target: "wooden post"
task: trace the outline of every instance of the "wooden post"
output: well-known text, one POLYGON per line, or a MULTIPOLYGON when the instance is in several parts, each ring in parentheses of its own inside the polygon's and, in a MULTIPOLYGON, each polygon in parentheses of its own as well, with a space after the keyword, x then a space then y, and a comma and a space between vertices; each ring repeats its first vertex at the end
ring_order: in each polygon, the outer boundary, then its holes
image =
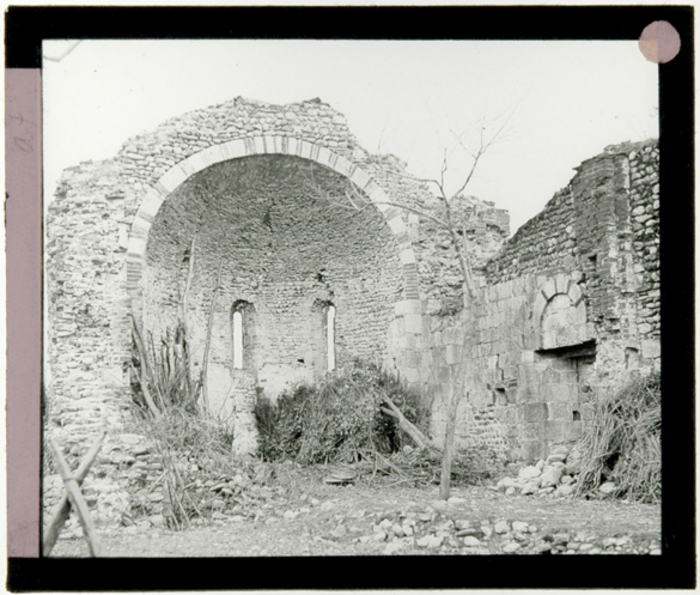
MULTIPOLYGON (((71 503, 67 493, 65 493, 55 508, 51 519, 44 534, 42 549, 43 556, 48 557, 53 549, 63 527, 68 519, 71 508, 71 503)), ((104 429, 99 437, 88 452, 75 473, 75 479, 79 487, 82 484, 98 453, 101 448, 106 434, 104 429)))
POLYGON ((79 520, 83 528, 91 556, 98 557, 102 555, 99 539, 87 505, 81 493, 76 477, 71 474, 71 470, 64 458, 60 450, 53 439, 49 438, 48 442, 52 450, 58 469, 63 481, 70 502, 77 512, 79 520))

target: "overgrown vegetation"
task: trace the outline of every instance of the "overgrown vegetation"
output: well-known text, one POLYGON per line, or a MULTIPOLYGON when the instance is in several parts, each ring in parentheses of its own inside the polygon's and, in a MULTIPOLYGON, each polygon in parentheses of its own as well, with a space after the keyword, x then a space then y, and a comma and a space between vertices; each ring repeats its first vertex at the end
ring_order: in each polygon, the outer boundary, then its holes
POLYGON ((153 440, 162 471, 155 480, 144 486, 145 490, 132 499, 132 514, 147 516, 152 513, 152 494, 163 493, 162 513, 168 526, 174 530, 188 526, 190 519, 197 517, 209 518, 216 510, 241 503, 241 489, 249 483, 252 469, 231 456, 232 436, 220 422, 205 416, 193 414, 179 407, 171 407, 166 414, 156 418, 148 417, 141 420, 144 429, 153 440))
MULTIPOLYGON (((371 481, 381 477, 392 483, 435 484, 440 481, 441 451, 435 447, 417 448, 399 425, 408 423, 424 434, 428 434, 429 414, 418 393, 410 389, 397 377, 381 370, 378 366, 356 361, 343 372, 316 385, 300 385, 283 393, 274 404, 263 398, 258 399, 255 414, 260 436, 260 460, 236 458, 232 454, 233 434, 226 425, 208 415, 199 405, 201 398, 201 379, 191 379, 188 348, 182 326, 168 333, 157 343, 149 336, 146 342, 134 323, 132 366, 132 394, 142 432, 152 438, 160 470, 154 480, 153 474, 142 474, 132 498, 132 515, 149 516, 161 513, 171 529, 184 528, 195 517, 211 518, 217 511, 226 510, 247 515, 260 506, 256 495, 268 489, 278 463, 291 462, 303 465, 354 463, 355 472, 371 481)), ((464 485, 492 477, 497 465, 495 454, 484 448, 458 452, 452 470, 453 483, 464 485)))
POLYGON ((381 407, 385 397, 389 397, 402 411, 408 420, 420 428, 427 428, 428 417, 417 393, 408 389, 398 378, 382 370, 377 366, 356 361, 344 372, 315 385, 301 384, 281 394, 275 404, 264 398, 258 399, 255 414, 260 437, 260 453, 265 460, 292 460, 304 464, 346 462, 357 462, 375 452, 388 454, 398 450, 404 445, 404 437, 398 428, 395 419, 381 413, 381 407))
POLYGON ((600 401, 596 409, 594 421, 589 425, 581 443, 581 454, 582 468, 579 477, 578 493, 590 493, 606 480, 616 484, 615 496, 646 502, 659 502, 661 494, 661 446, 660 441, 661 419, 661 381, 659 372, 646 377, 635 379, 622 390, 610 398, 600 401))
MULTIPOLYGON (((319 463, 358 463, 356 471, 372 479, 389 476, 391 482, 418 485, 439 484, 443 453, 437 448, 418 448, 399 427, 397 418, 386 414, 384 404, 387 396, 410 422, 427 435, 429 422, 429 414, 418 393, 409 389, 399 379, 376 366, 357 361, 342 374, 315 385, 303 384, 283 393, 274 404, 265 399, 259 399, 255 412, 260 438, 260 453, 268 461, 291 460, 305 465, 319 463)), ((454 485, 474 484, 494 476, 500 466, 499 456, 491 449, 484 446, 457 451, 451 472, 454 485)))
POLYGON ((164 413, 173 408, 180 409, 192 414, 196 413, 202 389, 201 377, 193 380, 190 369, 190 356, 183 325, 179 324, 172 333, 169 329, 157 345, 151 334, 144 338, 138 326, 134 320, 132 338, 132 397, 136 406, 155 415, 164 413))
POLYGON ((152 496, 159 490, 163 495, 163 514, 169 527, 176 529, 186 526, 193 517, 208 517, 216 509, 217 501, 230 499, 233 504, 242 487, 223 483, 238 477, 242 486, 249 480, 241 477, 248 472, 231 456, 232 434, 225 424, 200 411, 199 404, 202 386, 201 378, 192 378, 190 370, 190 357, 183 326, 179 325, 173 332, 168 331, 157 345, 150 335, 146 342, 134 321, 132 357, 132 397, 137 409, 137 423, 142 426, 142 432, 153 440, 162 471, 155 481, 146 486, 132 502, 132 512, 138 515, 150 515, 157 499, 152 496))

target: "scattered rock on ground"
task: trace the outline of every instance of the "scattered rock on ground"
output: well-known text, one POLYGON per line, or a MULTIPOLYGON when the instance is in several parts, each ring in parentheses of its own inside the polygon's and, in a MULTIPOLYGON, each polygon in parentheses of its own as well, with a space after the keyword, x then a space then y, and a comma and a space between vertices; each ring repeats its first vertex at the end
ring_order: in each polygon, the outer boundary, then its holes
POLYGON ((506 533, 510 530, 510 526, 507 521, 498 521, 494 526, 494 531, 498 534, 502 534, 506 533))

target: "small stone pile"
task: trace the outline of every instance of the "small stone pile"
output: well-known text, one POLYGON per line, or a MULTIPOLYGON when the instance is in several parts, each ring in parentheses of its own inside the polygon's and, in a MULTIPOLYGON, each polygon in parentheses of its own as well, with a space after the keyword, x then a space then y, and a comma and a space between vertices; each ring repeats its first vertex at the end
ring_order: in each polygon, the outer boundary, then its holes
POLYGON ((565 497, 574 494, 579 474, 581 470, 580 456, 576 450, 572 452, 567 446, 561 445, 553 448, 551 453, 546 460, 540 460, 534 465, 527 466, 520 469, 516 478, 504 477, 495 486, 509 496, 515 494, 526 495, 537 495, 542 496, 550 494, 556 497, 565 497))
POLYGON ((259 509, 264 509, 283 493, 283 489, 270 486, 271 472, 269 468, 252 459, 231 459, 224 470, 220 460, 213 458, 207 459, 187 452, 171 453, 170 474, 174 465, 181 482, 177 489, 176 498, 171 498, 165 478, 167 471, 161 464, 162 473, 156 479, 145 469, 135 470, 138 475, 131 477, 129 509, 122 517, 121 524, 129 529, 168 526, 175 529, 182 524, 196 524, 229 519, 236 522, 253 518, 259 509), (182 520, 183 512, 188 516, 188 521, 182 520), (184 510, 174 510, 184 506, 184 510))
MULTIPOLYGON (((617 535, 605 537, 588 531, 545 530, 539 525, 520 520, 479 518, 469 509, 468 500, 452 496, 448 501, 435 500, 426 507, 375 513, 360 510, 348 515, 335 515, 325 540, 331 542, 350 540, 360 544, 376 544, 384 555, 406 554, 415 551, 436 554, 463 554, 470 555, 515 554, 659 554, 660 541, 640 536, 617 535)), ((323 503, 320 508, 324 510, 329 503, 323 503)))

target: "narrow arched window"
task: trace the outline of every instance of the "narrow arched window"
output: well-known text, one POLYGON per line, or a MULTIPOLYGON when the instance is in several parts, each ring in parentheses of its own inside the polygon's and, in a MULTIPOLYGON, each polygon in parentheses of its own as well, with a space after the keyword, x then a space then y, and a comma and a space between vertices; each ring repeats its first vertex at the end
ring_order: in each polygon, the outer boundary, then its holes
POLYGON ((334 305, 329 304, 326 309, 326 318, 325 322, 327 347, 326 349, 327 357, 327 371, 334 371, 336 366, 335 347, 335 320, 336 310, 334 305))
POLYGON ((254 340, 255 312, 253 305, 245 300, 239 300, 234 303, 231 316, 232 360, 234 370, 240 370, 251 365, 252 349, 254 340))
POLYGON ((236 310, 233 314, 233 365, 234 369, 243 369, 243 316, 241 310, 236 310))

